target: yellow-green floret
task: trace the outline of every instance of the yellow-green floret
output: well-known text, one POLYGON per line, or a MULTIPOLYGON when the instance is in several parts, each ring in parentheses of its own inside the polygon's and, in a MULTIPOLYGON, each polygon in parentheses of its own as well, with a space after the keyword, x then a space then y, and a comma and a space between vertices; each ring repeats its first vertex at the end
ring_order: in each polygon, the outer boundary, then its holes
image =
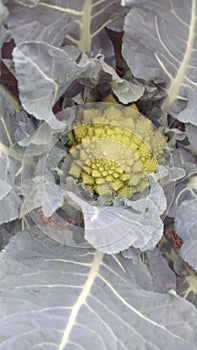
POLYGON ((155 130, 150 120, 131 108, 108 105, 102 109, 98 108, 84 109, 82 118, 73 128, 68 135, 69 154, 66 159, 70 164, 70 168, 69 173, 98 195, 106 195, 111 196, 121 194, 128 197, 130 194, 143 191, 149 184, 147 175, 152 172, 155 172, 157 164, 163 160, 163 153, 166 142, 163 136, 159 132, 155 130))

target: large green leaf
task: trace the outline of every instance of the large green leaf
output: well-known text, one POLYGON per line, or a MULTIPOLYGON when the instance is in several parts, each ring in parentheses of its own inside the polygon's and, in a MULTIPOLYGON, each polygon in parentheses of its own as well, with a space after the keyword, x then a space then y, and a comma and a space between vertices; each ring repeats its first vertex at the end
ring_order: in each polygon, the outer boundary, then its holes
POLYGON ((17 128, 16 125, 16 118, 15 111, 13 107, 9 102, 8 96, 5 95, 4 92, 0 91, 0 142, 5 146, 10 146, 10 149, 13 145, 15 140, 15 132, 17 128))
POLYGON ((37 119, 44 120, 53 128, 57 129, 62 127, 62 123, 57 120, 52 110, 52 108, 57 101, 61 94, 60 90, 63 92, 67 89, 72 82, 81 77, 95 79, 100 71, 100 64, 98 59, 88 59, 88 57, 82 56, 81 60, 81 64, 73 61, 65 51, 45 43, 37 42, 27 42, 14 49, 13 54, 20 93, 21 102, 23 106, 29 113, 34 115, 37 119))
POLYGON ((195 350, 197 343, 196 331, 197 323, 197 311, 193 305, 173 294, 153 293, 151 284, 147 270, 141 268, 136 257, 135 262, 119 255, 113 256, 107 256, 93 250, 67 247, 59 245, 33 230, 31 234, 24 232, 18 233, 1 255, 0 264, 1 287, 0 310, 1 317, 0 322, 0 350, 8 349, 12 350, 51 349, 65 350, 72 349, 83 349, 88 350, 94 348, 101 350, 110 350, 153 349, 166 350, 166 343, 169 350, 195 350), (139 279, 139 275, 143 277, 139 279))
POLYGON ((196 137, 197 131, 197 127, 189 123, 188 122, 185 126, 187 136, 189 140, 189 141, 194 149, 196 152, 197 150, 197 141, 196 137))
POLYGON ((20 198, 14 190, 12 190, 5 196, 0 201, 1 210, 0 213, 0 224, 9 222, 19 217, 20 208, 21 204, 21 200, 20 198))
MULTIPOLYGON (((175 229, 177 233, 182 239, 184 243, 183 244, 180 251, 180 254, 184 260, 188 262, 196 271, 197 269, 197 261, 196 250, 197 246, 196 229, 197 220, 196 216, 197 210, 197 196, 194 197, 196 198, 192 199, 183 201, 179 207, 178 207, 175 218, 175 229)), ((197 188, 197 183, 196 186, 197 188)))
POLYGON ((139 78, 158 83, 165 83, 165 88, 167 96, 164 100, 162 105, 162 109, 174 115, 181 121, 197 125, 196 110, 197 86, 196 54, 197 42, 196 28, 197 24, 197 9, 196 0, 174 0, 170 1, 160 0, 146 1, 133 7, 126 18, 124 29, 125 33, 123 41, 123 55, 135 76, 139 78))
POLYGON ((197 188, 197 183, 196 179, 197 169, 196 159, 194 155, 186 150, 180 148, 175 150, 172 154, 172 158, 174 166, 179 168, 179 170, 184 170, 185 174, 186 175, 182 176, 182 181, 177 183, 173 194, 173 199, 171 205, 169 209, 168 216, 173 217, 175 217, 177 209, 181 204, 183 201, 196 198, 197 188))
POLYGON ((9 194, 12 188, 8 183, 0 179, 0 200, 1 200, 8 194, 9 194))
POLYGON ((18 218, 20 209, 21 201, 21 199, 18 194, 15 187, 16 185, 15 176, 16 172, 18 169, 18 163, 12 159, 2 152, 0 152, 0 168, 1 166, 0 180, 0 226, 2 223, 6 223, 15 219, 18 218))
POLYGON ((152 185, 149 196, 145 198, 134 201, 131 200, 127 202, 127 206, 126 208, 120 205, 114 206, 113 207, 105 206, 100 207, 92 205, 71 191, 66 192, 68 202, 75 205, 80 206, 84 216, 85 236, 86 240, 95 248, 102 252, 110 254, 117 253, 131 246, 141 249, 143 251, 154 248, 163 234, 163 223, 160 216, 166 208, 166 201, 164 193, 161 187, 151 178, 152 185))
MULTIPOLYGON (((43 41, 52 45, 60 47, 66 41, 78 46, 83 51, 91 51, 93 39, 97 39, 98 35, 113 19, 118 17, 120 14, 125 12, 125 8, 121 8, 119 0, 77 0, 73 1, 65 0, 58 1, 58 4, 55 0, 49 1, 25 1, 19 0, 18 4, 12 1, 7 2, 10 13, 9 20, 9 27, 17 45, 24 41, 30 41, 34 40, 39 41, 43 41)), ((104 49, 105 43, 110 46, 110 43, 106 36, 102 46, 104 49)))
POLYGON ((59 208, 63 205, 63 191, 59 186, 55 184, 54 180, 47 178, 46 173, 44 177, 43 175, 36 176, 31 180, 30 178, 23 182, 22 187, 22 191, 24 198, 21 208, 20 216, 22 217, 26 215, 33 210, 37 208, 42 207, 45 216, 49 217, 59 208))

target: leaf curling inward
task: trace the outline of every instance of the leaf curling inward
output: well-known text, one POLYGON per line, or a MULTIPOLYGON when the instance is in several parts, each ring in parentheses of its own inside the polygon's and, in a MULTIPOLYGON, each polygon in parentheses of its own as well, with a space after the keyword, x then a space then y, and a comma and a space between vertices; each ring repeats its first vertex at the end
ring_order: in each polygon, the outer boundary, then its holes
POLYGON ((70 85, 73 81, 82 77, 87 78, 97 77, 100 71, 100 63, 98 58, 89 59, 88 57, 80 64, 72 60, 67 53, 63 50, 42 42, 26 42, 13 49, 13 55, 19 87, 20 97, 22 104, 29 114, 33 115, 40 120, 44 120, 54 129, 60 129, 65 126, 65 122, 61 122, 57 119, 52 111, 52 108, 60 96, 70 85))
POLYGON ((131 246, 141 249, 143 251, 154 248, 163 234, 163 223, 159 215, 166 209, 166 203, 165 196, 162 189, 158 184, 154 185, 154 180, 152 177, 152 190, 149 198, 143 198, 136 201, 128 201, 128 207, 119 206, 109 207, 100 207, 94 206, 72 192, 68 191, 65 193, 66 199, 72 205, 76 205, 81 207, 84 216, 85 236, 86 240, 95 248, 102 252, 109 254, 115 254, 131 246), (160 198, 162 205, 157 205, 160 198))

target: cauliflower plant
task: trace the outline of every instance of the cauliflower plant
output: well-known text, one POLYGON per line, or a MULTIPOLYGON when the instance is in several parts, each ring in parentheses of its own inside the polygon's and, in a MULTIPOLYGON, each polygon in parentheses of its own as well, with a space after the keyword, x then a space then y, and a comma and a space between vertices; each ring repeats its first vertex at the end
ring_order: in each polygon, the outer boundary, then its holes
POLYGON ((157 164, 163 160, 163 154, 166 142, 164 138, 159 132, 155 130, 151 121, 135 110, 128 107, 107 104, 100 108, 83 109, 81 113, 81 119, 68 134, 69 155, 66 160, 70 162, 70 168, 69 173, 98 195, 104 195, 112 196, 120 194, 127 196, 134 193, 143 191, 149 184, 147 175, 152 172, 155 172, 157 164))

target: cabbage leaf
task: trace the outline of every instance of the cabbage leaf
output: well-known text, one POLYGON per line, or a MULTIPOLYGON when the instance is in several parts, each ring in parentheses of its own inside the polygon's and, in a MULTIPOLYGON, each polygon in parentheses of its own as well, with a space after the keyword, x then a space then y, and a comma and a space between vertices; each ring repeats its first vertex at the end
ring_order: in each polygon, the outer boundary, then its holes
POLYGON ((157 84, 164 84, 167 97, 162 102, 162 109, 174 116, 180 121, 197 125, 196 112, 197 86, 197 63, 196 59, 197 41, 197 37, 196 33, 197 27, 197 5, 195 0, 186 0, 182 1, 178 0, 167 1, 163 0, 154 1, 149 1, 141 2, 132 8, 125 19, 123 45, 123 55, 133 74, 138 78, 148 81, 153 81, 157 84))
POLYGON ((155 349, 166 350, 166 342, 169 350, 176 348, 183 350, 195 350, 197 343, 196 333, 197 321, 197 311, 192 304, 171 293, 166 294, 153 292, 150 277, 145 267, 140 267, 137 257, 134 265, 131 259, 126 259, 119 255, 107 256, 100 252, 91 249, 66 247, 56 243, 40 233, 35 231, 28 233, 24 231, 17 234, 12 240, 0 257, 1 295, 0 299, 1 305, 0 334, 1 341, 0 349, 13 349, 17 350, 37 348, 58 349, 58 350, 79 348, 88 350, 94 347, 99 350, 114 349, 131 350, 131 343, 143 350, 148 349, 155 349), (139 283, 138 275, 143 276, 139 283))

